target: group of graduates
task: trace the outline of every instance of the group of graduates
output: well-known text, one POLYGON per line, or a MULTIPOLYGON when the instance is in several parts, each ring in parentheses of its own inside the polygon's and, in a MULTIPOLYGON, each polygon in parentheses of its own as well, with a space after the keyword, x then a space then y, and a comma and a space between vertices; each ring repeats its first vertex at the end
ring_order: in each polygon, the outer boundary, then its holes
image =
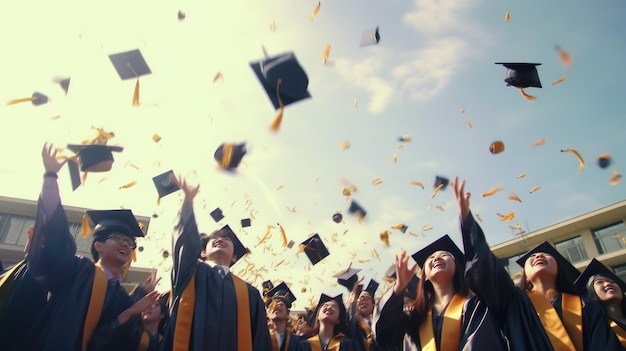
POLYGON ((451 351, 458 350, 617 351, 626 349, 626 306, 624 300, 625 284, 610 270, 594 259, 581 274, 546 241, 524 254, 517 262, 523 269, 520 283, 516 286, 499 258, 492 253, 481 229, 470 211, 470 194, 464 191, 465 182, 455 178, 451 183, 459 211, 463 251, 446 235, 411 255, 402 250, 388 275, 396 280, 377 302, 375 296, 378 285, 373 281, 364 289, 354 270, 347 270, 338 281, 350 290, 347 298, 322 294, 316 307, 292 319, 290 315, 295 296, 283 281, 275 287, 270 280, 263 283, 263 293, 230 272, 230 267, 248 252, 228 225, 207 235, 198 231, 194 211, 194 200, 200 188, 174 176, 173 180, 185 194, 172 234, 172 290, 162 296, 154 289, 158 281, 154 273, 130 294, 121 286, 121 280, 136 247, 135 238, 144 235, 131 210, 87 211, 94 224, 92 252, 93 260, 78 256, 59 194, 57 174, 66 161, 57 159, 57 151, 48 143, 41 152, 45 171, 34 229, 27 245, 25 259, 0 275, 0 350, 24 350, 134 350, 243 350, 362 351, 395 350, 451 351), (410 256, 416 263, 409 265, 410 256))

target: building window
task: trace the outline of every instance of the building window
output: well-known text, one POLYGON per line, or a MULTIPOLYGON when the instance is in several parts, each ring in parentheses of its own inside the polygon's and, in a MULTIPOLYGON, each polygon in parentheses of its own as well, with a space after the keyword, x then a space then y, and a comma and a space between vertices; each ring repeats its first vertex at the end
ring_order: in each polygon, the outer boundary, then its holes
POLYGON ((11 215, 3 214, 1 219, 0 232, 0 242, 4 244, 23 246, 26 244, 27 238, 26 233, 29 227, 35 225, 35 218, 15 215, 11 215))
POLYGON ((555 247, 559 253, 565 257, 570 263, 574 263, 582 261, 588 259, 588 257, 581 237, 577 235, 577 237, 560 242, 555 244, 555 247))
POLYGON ((626 282, 626 264, 620 264, 622 265, 614 266, 613 269, 614 273, 623 281, 626 282))
POLYGON ((623 222, 617 222, 601 228, 592 229, 594 241, 600 254, 603 254, 616 251, 626 247, 626 224, 623 222))

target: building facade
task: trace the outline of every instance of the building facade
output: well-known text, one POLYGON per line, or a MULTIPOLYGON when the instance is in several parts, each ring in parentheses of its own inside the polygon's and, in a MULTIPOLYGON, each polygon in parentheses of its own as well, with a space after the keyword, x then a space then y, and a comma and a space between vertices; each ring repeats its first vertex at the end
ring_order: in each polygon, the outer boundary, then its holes
MULTIPOLYGON (((27 231, 30 226, 34 226, 37 207, 37 201, 26 200, 0 196, 0 260, 5 270, 24 258, 24 250, 27 239, 27 231)), ((89 209, 68 206, 64 206, 71 232, 75 239, 77 248, 77 255, 91 258, 91 250, 92 236, 82 237, 81 234, 83 213, 89 209)), ((131 266, 123 281, 123 286, 129 291, 137 285, 145 281, 151 273, 151 269, 131 266)), ((146 234, 151 217, 135 216, 146 234)))
POLYGON ((514 280, 518 281, 522 270, 515 261, 526 252, 542 242, 547 241, 551 244, 581 272, 594 257, 615 272, 622 280, 626 281, 626 200, 624 200, 533 232, 527 233, 521 232, 517 234, 515 239, 492 246, 491 248, 495 255, 507 261, 507 269, 514 280))

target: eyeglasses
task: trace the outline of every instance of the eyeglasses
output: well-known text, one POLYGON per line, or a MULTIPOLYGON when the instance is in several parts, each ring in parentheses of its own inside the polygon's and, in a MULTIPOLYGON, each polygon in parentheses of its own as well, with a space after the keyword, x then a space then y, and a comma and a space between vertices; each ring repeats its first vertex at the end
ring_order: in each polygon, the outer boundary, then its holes
POLYGON ((121 244, 126 243, 131 249, 135 249, 137 246, 136 242, 131 238, 125 235, 116 233, 111 235, 106 240, 110 239, 114 241, 119 244, 121 244))

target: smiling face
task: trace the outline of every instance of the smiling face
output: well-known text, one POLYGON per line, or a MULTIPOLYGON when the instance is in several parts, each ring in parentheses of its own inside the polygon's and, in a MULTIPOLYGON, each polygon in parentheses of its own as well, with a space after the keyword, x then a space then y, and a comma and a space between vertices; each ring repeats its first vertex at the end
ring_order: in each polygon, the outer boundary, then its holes
POLYGON ((98 241, 94 243, 94 248, 98 253, 100 260, 113 264, 122 265, 128 263, 132 255, 132 250, 137 247, 134 239, 126 235, 119 233, 112 233, 103 241, 98 241))
POLYGON ((361 292, 357 300, 357 308, 359 313, 362 317, 369 318, 369 316, 373 313, 374 307, 374 301, 371 295, 366 291, 362 291, 364 292, 361 292))
POLYGON ((609 278, 602 276, 600 276, 593 281, 593 288, 598 298, 601 303, 614 302, 621 302, 623 298, 623 292, 615 281, 609 278))
POLYGON ((558 266, 557 262, 555 258, 549 254, 542 252, 535 252, 528 257, 525 263, 524 268, 524 272, 528 281, 532 283, 532 282, 540 277, 546 277, 556 279, 558 271, 558 266))
POLYGON ((435 252, 428 257, 424 263, 424 270, 426 280, 441 282, 450 281, 454 278, 456 267, 454 256, 449 252, 440 250, 435 252))
POLYGON ((320 307, 317 318, 321 322, 329 322, 334 325, 338 324, 340 316, 339 306, 336 301, 331 300, 326 302, 320 307))
POLYGON ((160 320, 165 316, 164 312, 162 311, 160 303, 158 301, 154 303, 153 303, 150 308, 145 311, 141 313, 141 317, 142 321, 147 322, 159 321, 160 320))
POLYGON ((206 260, 215 262, 221 265, 229 266, 236 261, 234 254, 234 246, 230 238, 226 235, 215 235, 215 234, 210 237, 204 250, 201 256, 206 260))

